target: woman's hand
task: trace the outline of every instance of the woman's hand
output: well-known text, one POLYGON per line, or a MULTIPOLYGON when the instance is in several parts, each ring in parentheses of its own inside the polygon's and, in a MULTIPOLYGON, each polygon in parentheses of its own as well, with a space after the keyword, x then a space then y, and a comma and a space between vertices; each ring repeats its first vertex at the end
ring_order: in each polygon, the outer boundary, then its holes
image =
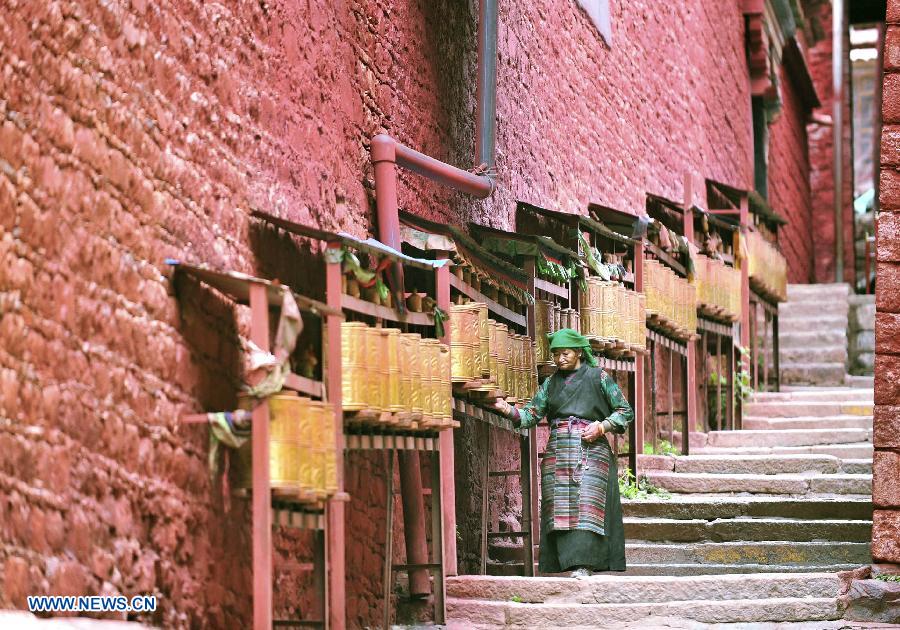
POLYGON ((582 439, 587 442, 592 443, 599 439, 605 432, 602 423, 599 421, 593 421, 582 433, 582 439))
POLYGON ((502 398, 498 398, 494 404, 494 408, 501 414, 505 417, 509 417, 512 412, 512 407, 506 400, 502 398))

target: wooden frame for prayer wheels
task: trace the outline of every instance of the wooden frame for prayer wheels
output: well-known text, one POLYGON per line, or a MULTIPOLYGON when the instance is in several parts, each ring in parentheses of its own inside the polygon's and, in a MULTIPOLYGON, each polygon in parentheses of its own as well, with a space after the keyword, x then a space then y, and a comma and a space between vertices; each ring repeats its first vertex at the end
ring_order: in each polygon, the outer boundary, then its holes
MULTIPOLYGON (((282 393, 249 405, 251 427, 249 484, 252 494, 251 522, 253 574, 253 629, 270 630, 273 626, 273 585, 272 524, 314 530, 314 586, 316 593, 318 619, 291 620, 284 623, 342 629, 344 624, 343 518, 334 519, 334 508, 346 502, 341 476, 343 446, 340 416, 340 373, 323 368, 324 383, 290 373, 285 380, 285 388, 309 396, 330 399, 328 404, 282 393), (285 404, 304 406, 332 419, 335 432, 318 432, 319 439, 334 436, 330 447, 326 442, 306 440, 299 432, 301 426, 293 426, 281 415, 298 409, 284 409, 285 404), (323 510, 308 503, 309 495, 299 503, 288 495, 272 496, 272 489, 293 490, 316 485, 322 492, 315 499, 329 498, 323 510), (290 464, 283 472, 270 470, 272 450, 293 443, 297 447, 284 460, 278 459, 277 465, 290 464), (302 460, 304 449, 315 449, 319 464, 311 471, 302 460)), ((175 261, 167 261, 179 272, 210 285, 239 303, 249 305, 251 313, 250 340, 261 348, 269 348, 270 309, 280 305, 283 288, 276 283, 231 272, 220 272, 175 261)), ((295 294, 295 299, 302 310, 314 312, 324 318, 324 336, 331 341, 323 347, 339 352, 341 312, 326 305, 295 294)), ((181 418, 182 423, 205 424, 209 422, 207 414, 193 414, 181 418)))

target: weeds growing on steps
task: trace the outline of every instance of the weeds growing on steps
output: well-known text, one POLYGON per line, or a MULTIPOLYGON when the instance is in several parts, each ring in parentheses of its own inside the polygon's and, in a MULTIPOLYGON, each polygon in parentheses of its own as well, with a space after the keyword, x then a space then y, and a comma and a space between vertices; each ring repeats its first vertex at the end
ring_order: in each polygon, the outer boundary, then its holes
POLYGON ((659 440, 659 441, 655 449, 653 444, 648 442, 644 444, 644 450, 643 454, 648 455, 679 455, 679 451, 667 440, 659 440))
POLYGON ((669 499, 672 495, 667 490, 654 486, 643 474, 637 481, 632 472, 627 468, 621 471, 618 481, 621 497, 628 499, 646 499, 652 496, 664 499, 669 499))
POLYGON ((883 581, 892 582, 900 582, 900 574, 881 574, 876 576, 875 575, 875 579, 883 581))

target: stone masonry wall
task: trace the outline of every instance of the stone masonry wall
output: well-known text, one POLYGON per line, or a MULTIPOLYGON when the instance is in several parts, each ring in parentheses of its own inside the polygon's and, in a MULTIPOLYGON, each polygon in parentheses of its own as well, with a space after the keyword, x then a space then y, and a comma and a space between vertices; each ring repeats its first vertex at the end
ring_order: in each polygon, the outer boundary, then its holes
POLYGON ((873 493, 874 510, 872 553, 875 562, 900 563, 900 488, 897 483, 900 473, 900 289, 900 169, 900 0, 889 0, 887 4, 887 30, 884 48, 883 117, 881 164, 880 212, 876 222, 877 269, 875 338, 875 387, 873 493))
MULTIPOLYGON (((321 294, 322 281, 296 262, 308 249, 260 230, 247 218, 254 205, 321 228, 373 234, 372 171, 368 155, 369 138, 382 129, 421 151, 465 168, 472 163, 477 3, 346 0, 338 2, 142 0, 8 0, 0 22, 0 338, 0 606, 23 607, 25 594, 158 593, 161 609, 151 620, 169 627, 247 627, 251 568, 247 505, 235 500, 226 512, 218 485, 208 480, 206 432, 177 427, 180 413, 232 407, 239 374, 238 335, 248 333, 248 318, 196 286, 170 296, 163 259, 170 257, 279 277, 311 295, 321 294)), ((498 78, 498 191, 489 201, 477 202, 408 173, 401 175, 400 205, 428 217, 510 227, 516 199, 575 212, 591 201, 632 210, 643 208, 645 191, 680 200, 684 170, 746 189, 752 181, 752 153, 742 16, 736 3, 631 1, 613 3, 613 49, 607 48, 577 2, 501 3, 498 78)), ((385 473, 380 459, 353 457, 348 472, 348 622, 352 628, 379 622, 385 473)), ((284 533, 277 539, 276 609, 286 617, 309 605, 299 594, 308 540, 284 533)), ((457 438, 457 463, 482 456, 476 436, 462 429, 457 438)), ((457 497, 480 496, 464 474, 457 497)))

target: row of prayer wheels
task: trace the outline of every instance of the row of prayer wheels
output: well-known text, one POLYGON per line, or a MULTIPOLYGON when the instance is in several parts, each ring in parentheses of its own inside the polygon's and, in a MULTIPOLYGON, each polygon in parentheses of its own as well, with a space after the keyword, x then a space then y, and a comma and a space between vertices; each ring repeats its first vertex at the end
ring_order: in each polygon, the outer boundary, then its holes
POLYGON ((695 282, 697 289, 697 303, 721 310, 723 316, 735 321, 740 317, 741 305, 741 271, 727 265, 722 261, 700 254, 695 257, 695 282))
MULTIPOLYGON (((299 497, 320 500, 333 495, 338 490, 337 473, 337 453, 335 440, 334 407, 330 404, 297 395, 293 392, 284 391, 268 398, 270 419, 269 436, 270 484, 273 489, 281 494, 295 494, 299 497)), ((249 439, 237 452, 237 487, 248 489, 252 487, 252 444, 249 439)), ((250 409, 256 401, 247 397, 241 399, 241 408, 250 409)))
POLYGON ((346 322, 341 324, 342 374, 342 404, 345 411, 370 411, 421 416, 420 426, 424 428, 445 428, 452 425, 451 349, 435 339, 426 338, 414 333, 403 333, 399 329, 371 327, 359 322, 346 322))
POLYGON ((785 301, 787 297, 787 266, 786 259, 776 247, 757 232, 749 232, 747 236, 747 247, 749 258, 749 266, 748 273, 755 285, 762 288, 764 292, 781 301, 785 301))
POLYGON ((645 295, 626 289, 622 283, 605 281, 598 277, 589 277, 587 281, 587 286, 580 299, 581 313, 580 321, 582 334, 612 340, 617 340, 634 347, 643 348, 646 344, 645 310, 645 295))
POLYGON ((488 318, 488 309, 485 303, 471 303, 451 306, 449 316, 451 343, 451 380, 460 384, 484 379, 483 385, 474 389, 490 390, 499 389, 507 395, 519 399, 529 398, 537 388, 537 378, 533 343, 529 337, 511 332, 508 326, 488 318))
POLYGON ((644 292, 646 296, 646 308, 648 316, 656 315, 668 326, 684 334, 694 334, 697 328, 697 310, 696 287, 663 264, 655 260, 647 259, 644 263, 644 292))
POLYGON ((563 308, 555 302, 543 300, 536 300, 535 305, 536 354, 537 364, 547 364, 552 363, 552 357, 550 352, 548 335, 564 328, 570 328, 581 331, 581 314, 577 309, 563 308))

